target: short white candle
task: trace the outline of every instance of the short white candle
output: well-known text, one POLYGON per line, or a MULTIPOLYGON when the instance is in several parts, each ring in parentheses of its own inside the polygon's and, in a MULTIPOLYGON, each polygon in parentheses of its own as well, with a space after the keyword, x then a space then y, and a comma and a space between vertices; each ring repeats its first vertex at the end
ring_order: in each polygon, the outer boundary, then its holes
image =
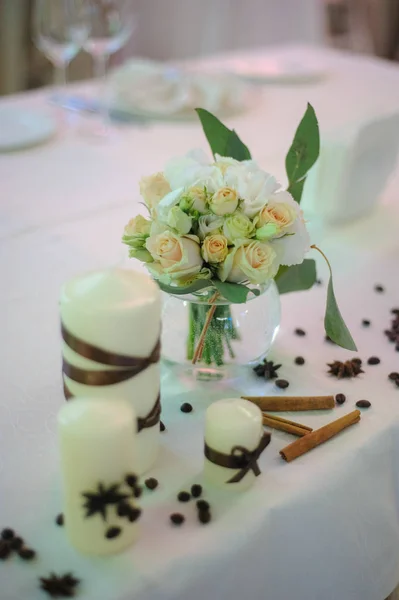
MULTIPOLYGON (((58 414, 58 429, 61 458, 61 468, 63 483, 63 497, 64 525, 68 539, 75 548, 83 553, 93 555, 105 555, 119 552, 134 542, 137 535, 137 519, 132 515, 133 523, 126 517, 117 516, 117 503, 106 505, 106 521, 99 511, 87 517, 86 497, 82 494, 98 492, 100 483, 106 490, 116 484, 120 484, 117 491, 122 494, 132 494, 132 488, 125 483, 126 475, 135 473, 136 416, 129 402, 122 399, 114 399, 113 403, 103 398, 92 398, 80 398, 63 406, 58 414), (119 535, 110 539, 105 536, 112 528, 120 529, 119 535)), ((133 498, 125 499, 134 511, 133 498)))
MULTIPOLYGON (((154 350, 160 335, 161 323, 161 295, 158 287, 148 275, 124 269, 110 269, 104 271, 88 273, 74 279, 65 284, 61 292, 60 305, 61 320, 64 327, 72 336, 106 352, 136 358, 148 358, 154 350)), ((64 373, 64 384, 72 396, 92 396, 109 398, 111 403, 115 397, 127 398, 132 404, 138 418, 142 419, 151 413, 159 395, 160 387, 159 361, 151 364, 135 375, 123 381, 119 381, 110 385, 90 385, 74 380, 64 373)), ((151 467, 157 458, 160 426, 158 417, 154 425, 142 429, 138 435, 139 473, 143 473, 151 467)), ((121 371, 121 367, 106 365, 83 356, 63 342, 63 358, 70 366, 87 371, 121 371)))
MULTIPOLYGON (((256 450, 263 435, 262 414, 259 408, 255 404, 243 399, 234 398, 230 399, 224 399, 213 403, 206 411, 205 434, 205 444, 211 449, 229 456, 235 446, 241 446, 250 451, 256 450)), ((240 471, 239 470, 223 467, 213 463, 205 457, 204 468, 204 476, 207 481, 219 487, 235 491, 247 489, 254 483, 256 477, 251 469, 247 472, 241 481, 234 483, 226 483, 240 471)))

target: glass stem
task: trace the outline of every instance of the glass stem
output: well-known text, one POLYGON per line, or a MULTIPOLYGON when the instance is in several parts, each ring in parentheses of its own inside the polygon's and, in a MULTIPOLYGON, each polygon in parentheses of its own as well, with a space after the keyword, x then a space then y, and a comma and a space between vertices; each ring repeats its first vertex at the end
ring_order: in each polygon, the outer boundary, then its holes
POLYGON ((54 83, 56 87, 58 92, 65 91, 62 89, 66 86, 67 82, 67 63, 61 63, 56 66, 55 70, 54 79, 54 83))
POLYGON ((108 54, 99 54, 95 56, 94 63, 94 74, 99 83, 100 89, 100 99, 99 112, 104 124, 106 124, 108 120, 108 111, 107 84, 106 76, 107 74, 108 54))

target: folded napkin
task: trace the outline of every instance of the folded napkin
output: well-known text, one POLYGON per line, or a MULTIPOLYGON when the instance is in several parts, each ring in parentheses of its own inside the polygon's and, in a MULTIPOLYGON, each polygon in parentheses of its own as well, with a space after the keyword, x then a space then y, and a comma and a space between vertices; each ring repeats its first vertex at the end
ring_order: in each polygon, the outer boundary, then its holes
POLYGON ((164 63, 159 63, 147 60, 133 60, 126 63, 120 68, 114 71, 111 77, 111 94, 113 104, 119 109, 127 111, 156 115, 162 117, 185 116, 194 116, 193 109, 199 106, 219 115, 237 111, 245 108, 248 98, 249 86, 234 76, 214 73, 210 74, 188 70, 164 63))
POLYGON ((319 160, 309 173, 305 183, 301 205, 305 213, 317 215, 330 222, 346 221, 357 218, 370 211, 378 201, 396 164, 399 148, 399 114, 376 117, 372 120, 354 125, 348 126, 336 132, 322 132, 322 142, 319 160))

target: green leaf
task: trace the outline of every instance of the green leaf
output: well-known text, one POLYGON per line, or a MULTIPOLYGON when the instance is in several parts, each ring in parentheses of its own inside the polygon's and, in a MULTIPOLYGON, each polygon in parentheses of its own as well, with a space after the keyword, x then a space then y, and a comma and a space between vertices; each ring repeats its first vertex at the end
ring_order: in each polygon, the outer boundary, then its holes
POLYGON ((334 292, 331 269, 330 271, 330 277, 327 292, 327 299, 324 323, 326 334, 338 345, 349 350, 356 351, 357 349, 356 345, 345 323, 338 307, 334 292))
POLYGON ((304 177, 304 178, 294 183, 288 187, 288 192, 290 192, 294 199, 298 204, 300 204, 306 177, 304 177))
POLYGON ((222 156, 229 156, 239 161, 251 159, 251 155, 248 148, 240 139, 234 130, 227 128, 220 120, 205 109, 197 108, 196 111, 200 119, 204 132, 212 151, 213 155, 218 154, 222 156))
POLYGON ((316 280, 316 265, 314 259, 305 259, 301 264, 288 267, 286 266, 281 266, 275 278, 276 283, 280 294, 309 289, 313 286, 316 280))
POLYGON ((294 190, 294 197, 299 203, 302 192, 303 186, 301 181, 306 175, 309 170, 314 164, 319 156, 320 146, 319 130, 317 118, 313 107, 308 103, 307 109, 297 129, 291 146, 287 154, 285 163, 286 165, 286 171, 289 183, 289 190, 294 190), (300 181, 302 185, 299 185, 300 181))
POLYGON ((159 280, 156 280, 158 285, 162 291, 170 294, 181 295, 188 294, 199 291, 199 290, 213 287, 214 282, 208 279, 199 279, 186 286, 181 286, 181 287, 169 285, 164 283, 159 280))
POLYGON ((257 297, 261 292, 257 289, 252 290, 248 287, 242 284, 222 282, 218 280, 212 280, 212 282, 221 295, 227 300, 233 303, 246 303, 248 294, 251 292, 257 297))

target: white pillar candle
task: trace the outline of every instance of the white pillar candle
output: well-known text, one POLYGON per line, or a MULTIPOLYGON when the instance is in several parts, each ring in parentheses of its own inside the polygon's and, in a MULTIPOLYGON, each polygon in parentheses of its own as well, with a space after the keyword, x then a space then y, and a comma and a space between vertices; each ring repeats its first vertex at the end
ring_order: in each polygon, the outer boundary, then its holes
POLYGON ((105 555, 119 552, 134 542, 137 535, 137 522, 140 512, 134 504, 135 459, 136 428, 136 416, 130 403, 123 399, 114 399, 112 403, 106 399, 90 397, 69 402, 62 407, 58 416, 58 427, 63 485, 63 497, 64 525, 68 539, 75 548, 83 553, 93 555, 105 555))
POLYGON ((142 473, 149 469, 157 458, 159 439, 159 416, 160 408, 157 404, 160 388, 159 355, 157 348, 161 325, 161 295, 158 287, 149 276, 129 270, 111 269, 106 271, 87 273, 72 280, 63 286, 60 302, 60 311, 64 337, 63 350, 64 365, 63 370, 64 386, 70 396, 92 396, 108 398, 112 401, 116 397, 126 398, 131 402, 139 420, 138 447, 138 472, 142 473), (145 363, 129 372, 129 360, 141 359, 145 363), (142 425, 147 417, 146 427, 142 425), (111 383, 109 377, 115 378, 111 383))
MULTIPOLYGON (((233 449, 237 447, 243 448, 250 453, 258 448, 261 441, 269 439, 268 434, 264 434, 262 422, 262 413, 256 405, 244 399, 233 398, 220 400, 212 404, 206 411, 205 434, 205 451, 204 476, 207 481, 219 487, 236 491, 247 489, 254 483, 256 476, 252 468, 249 468, 240 481, 234 482, 228 481, 236 476, 239 477, 243 470, 222 466, 216 463, 220 461, 217 456, 212 458, 207 450, 219 453, 228 459, 232 456, 233 449)), ((242 450, 237 449, 233 452, 235 457, 241 457, 245 461, 242 450)))

